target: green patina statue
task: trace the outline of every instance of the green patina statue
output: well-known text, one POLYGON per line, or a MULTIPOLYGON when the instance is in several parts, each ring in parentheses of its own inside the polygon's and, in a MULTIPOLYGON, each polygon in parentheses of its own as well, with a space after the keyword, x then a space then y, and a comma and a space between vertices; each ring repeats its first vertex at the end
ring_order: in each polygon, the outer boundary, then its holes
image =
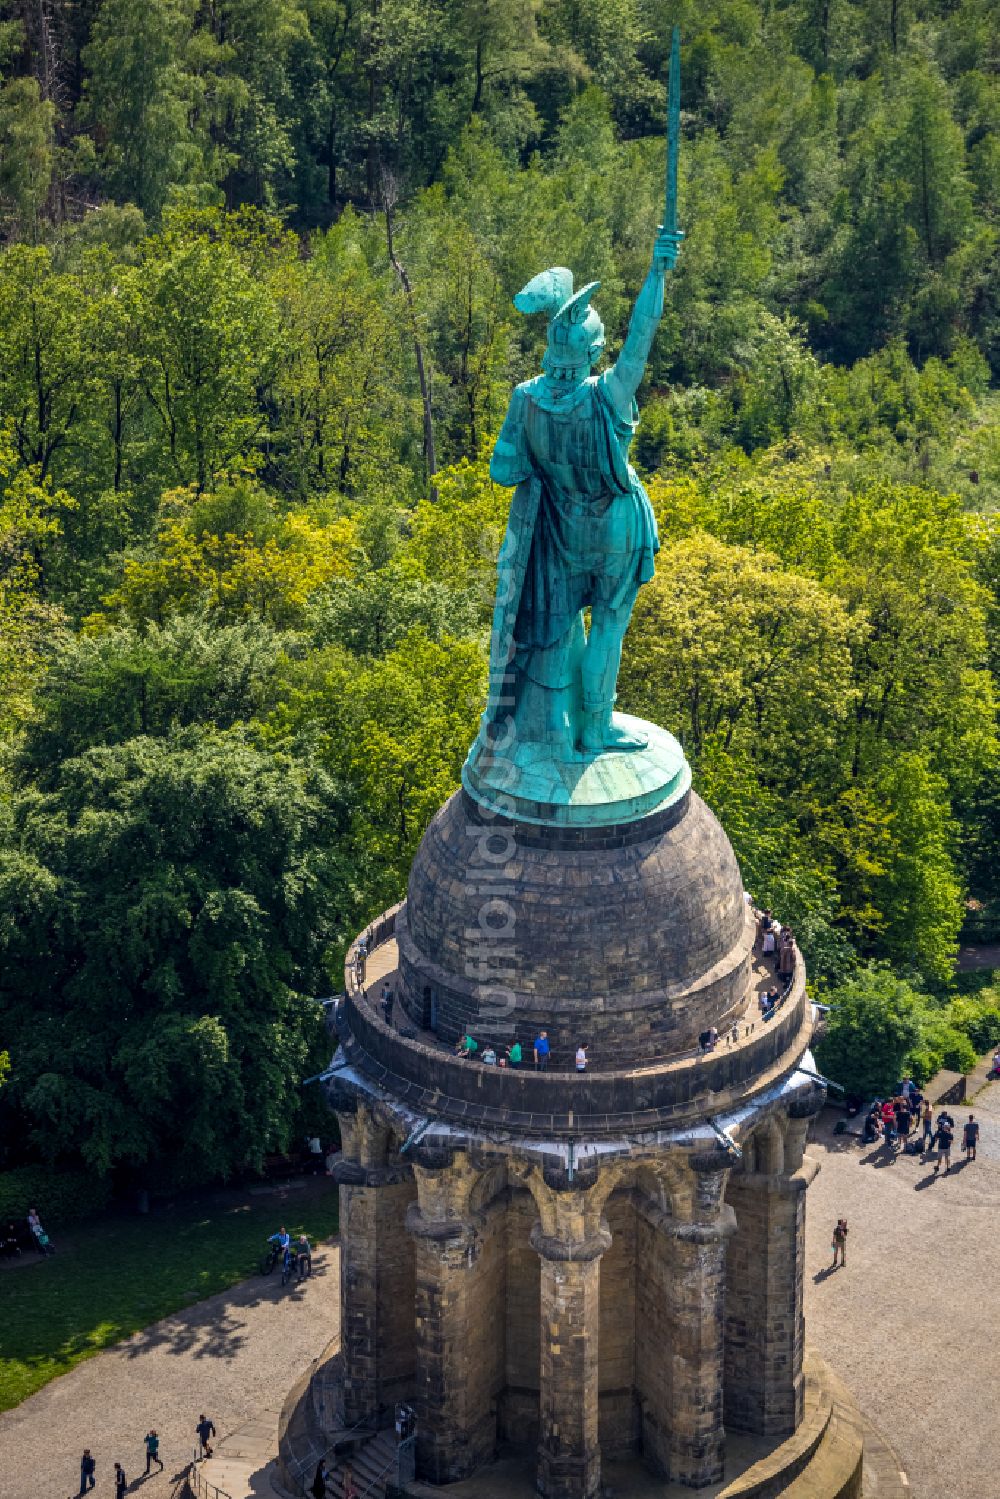
POLYGON ((663 308, 664 274, 674 266, 682 237, 676 227, 679 60, 675 35, 671 72, 666 215, 655 241, 651 268, 637 299, 621 353, 611 368, 597 376, 592 372, 605 346, 604 326, 590 302, 600 283, 592 281, 574 293, 572 271, 558 266, 538 274, 513 299, 520 312, 547 314, 548 336, 542 375, 516 387, 491 460, 490 474, 499 484, 515 486, 506 536, 498 562, 498 586, 491 644, 490 695, 480 732, 469 758, 467 784, 478 785, 484 764, 502 757, 524 766, 526 745, 555 764, 569 765, 607 754, 628 754, 648 749, 647 727, 613 713, 622 645, 639 587, 652 577, 659 538, 649 498, 627 456, 638 422, 636 395, 663 308))

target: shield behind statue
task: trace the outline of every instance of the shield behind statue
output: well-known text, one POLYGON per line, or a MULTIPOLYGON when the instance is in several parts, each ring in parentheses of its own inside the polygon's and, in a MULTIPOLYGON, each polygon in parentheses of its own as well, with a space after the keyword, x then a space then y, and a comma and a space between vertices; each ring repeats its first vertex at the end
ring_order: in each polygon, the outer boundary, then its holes
POLYGON ((478 749, 490 750, 491 745, 488 732, 504 711, 513 711, 512 694, 506 690, 513 682, 514 633, 541 499, 541 481, 533 475, 516 486, 512 500, 504 539, 497 561, 497 589, 491 633, 488 698, 478 737, 478 749))

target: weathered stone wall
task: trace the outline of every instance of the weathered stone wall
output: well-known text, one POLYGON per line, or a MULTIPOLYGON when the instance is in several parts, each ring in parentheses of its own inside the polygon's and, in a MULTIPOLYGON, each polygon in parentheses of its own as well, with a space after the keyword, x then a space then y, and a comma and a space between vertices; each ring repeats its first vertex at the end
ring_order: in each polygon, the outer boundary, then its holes
POLYGON ((344 1352, 344 1395, 348 1421, 388 1422, 394 1402, 412 1396, 415 1375, 414 1248, 404 1226, 407 1209, 417 1195, 412 1181, 375 1186, 345 1185, 340 1186, 342 1340, 344 1352))
POLYGON ((412 866, 405 915, 397 924, 404 1006, 414 1020, 423 1017, 425 987, 435 990, 438 1034, 450 1042, 470 1026, 476 1035, 531 1042, 541 1027, 548 1029, 555 1052, 568 1062, 581 1039, 591 1043, 595 1061, 629 1065, 689 1048, 703 1029, 742 1008, 749 977, 750 932, 739 870, 729 841, 709 809, 694 793, 666 812, 613 828, 575 831, 520 823, 483 822, 477 805, 463 791, 449 801, 430 825, 412 866), (511 1001, 494 1010, 483 993, 496 985, 510 993, 511 1001))
POLYGON ((614 1195, 609 1201, 606 1214, 613 1242, 600 1261, 599 1378, 599 1431, 602 1454, 612 1456, 637 1449, 639 1441, 639 1410, 636 1392, 636 1310, 638 1270, 636 1259, 637 1227, 631 1192, 614 1195))
MULTIPOLYGON (((727 1188, 727 1200, 736 1213, 736 1232, 727 1246, 726 1274, 724 1409, 726 1426, 768 1435, 787 1435, 795 1430, 802 1417, 804 1393, 803 1366, 805 1335, 803 1281, 806 1189, 817 1167, 798 1152, 792 1160, 782 1163, 780 1133, 759 1141, 747 1153, 748 1165, 766 1168, 733 1173, 727 1188)), ((790 1122, 789 1134, 796 1130, 796 1121, 790 1122)))
POLYGON ((540 1309, 540 1267, 538 1254, 530 1244, 530 1234, 539 1214, 529 1191, 521 1189, 510 1191, 506 1219, 506 1291, 505 1388, 500 1402, 499 1421, 501 1439, 512 1444, 534 1446, 538 1438, 539 1409, 540 1309))
POLYGON ((636 1214, 636 1382, 641 1412, 641 1447, 647 1459, 656 1470, 665 1476, 669 1470, 669 1417, 672 1383, 671 1340, 668 1293, 668 1271, 665 1235, 643 1215, 636 1214))

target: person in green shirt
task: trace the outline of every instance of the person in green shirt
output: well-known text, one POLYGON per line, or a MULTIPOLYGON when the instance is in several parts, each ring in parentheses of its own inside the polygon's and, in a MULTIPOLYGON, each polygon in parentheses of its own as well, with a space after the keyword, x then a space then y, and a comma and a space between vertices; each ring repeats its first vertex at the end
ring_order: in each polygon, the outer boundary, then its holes
POLYGON ((472 1038, 471 1034, 466 1033, 457 1044, 455 1049, 456 1054, 460 1054, 467 1058, 473 1057, 478 1049, 478 1043, 472 1038))
POLYGON ((508 1054, 509 1065, 513 1068, 520 1066, 522 1058, 522 1051, 520 1043, 515 1039, 508 1049, 508 1054))

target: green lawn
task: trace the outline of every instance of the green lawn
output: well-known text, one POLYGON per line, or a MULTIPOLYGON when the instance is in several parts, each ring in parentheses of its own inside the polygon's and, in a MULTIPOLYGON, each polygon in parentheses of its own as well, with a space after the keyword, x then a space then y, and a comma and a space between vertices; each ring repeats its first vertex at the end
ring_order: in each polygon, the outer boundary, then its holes
POLYGON ((173 1312, 220 1291, 253 1273, 267 1237, 283 1221, 293 1233, 305 1230, 315 1243, 337 1231, 337 1188, 318 1184, 296 1194, 296 1200, 279 1203, 276 1195, 227 1195, 224 1202, 189 1203, 145 1215, 104 1215, 92 1226, 52 1238, 61 1248, 54 1258, 0 1271, 0 1411, 9 1409, 80 1361, 173 1312))

